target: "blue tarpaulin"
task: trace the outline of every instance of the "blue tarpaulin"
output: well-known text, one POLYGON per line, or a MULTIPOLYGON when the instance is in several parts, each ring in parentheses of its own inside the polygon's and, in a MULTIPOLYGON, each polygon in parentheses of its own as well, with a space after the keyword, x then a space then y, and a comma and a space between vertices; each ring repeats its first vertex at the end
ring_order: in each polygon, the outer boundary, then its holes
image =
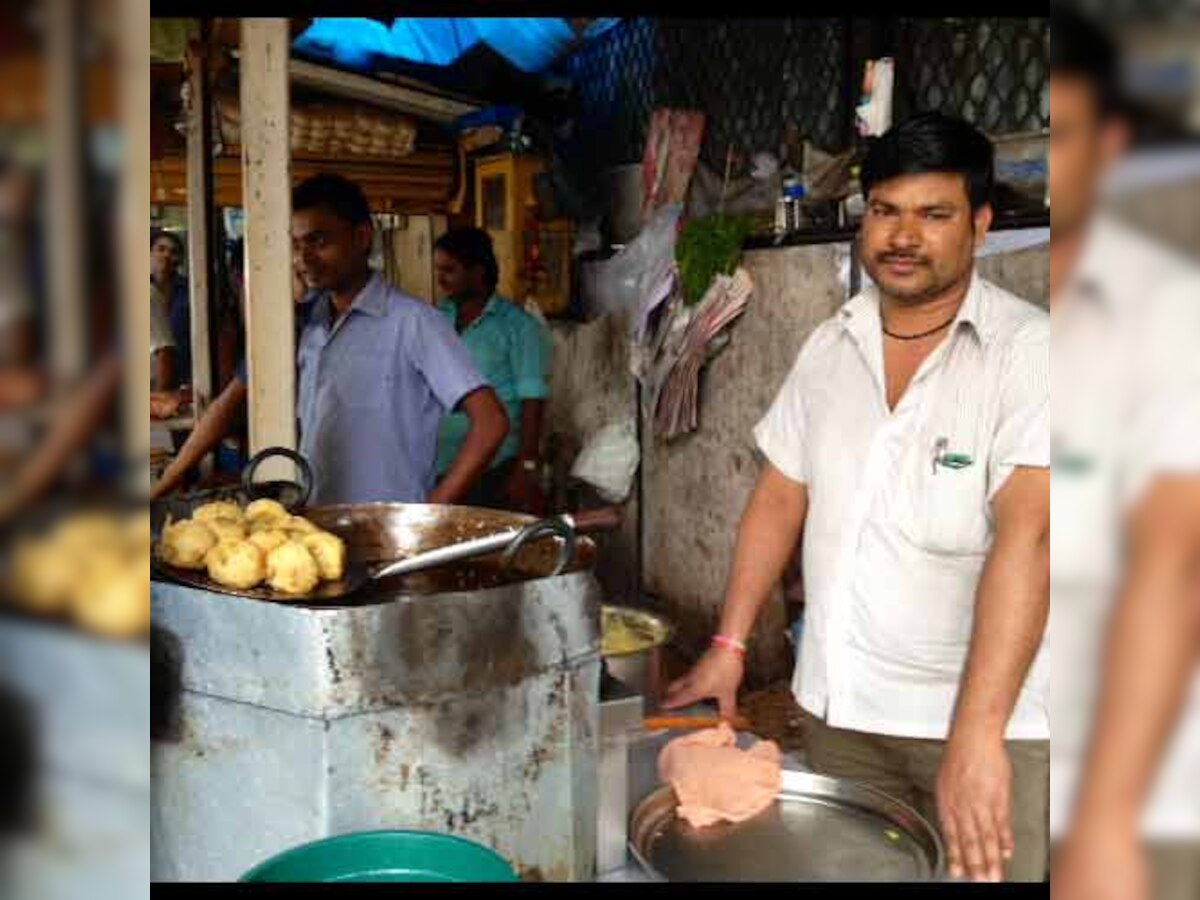
MULTIPOLYGON (((560 18, 410 18, 395 18, 389 26, 378 20, 362 18, 318 18, 294 41, 293 48, 307 54, 327 58, 346 67, 367 69, 377 57, 391 57, 428 65, 449 66, 481 41, 524 72, 537 73, 552 63, 571 43, 575 35, 567 20, 560 18)), ((594 20, 583 34, 584 39, 593 37, 616 24, 616 18, 594 20)))

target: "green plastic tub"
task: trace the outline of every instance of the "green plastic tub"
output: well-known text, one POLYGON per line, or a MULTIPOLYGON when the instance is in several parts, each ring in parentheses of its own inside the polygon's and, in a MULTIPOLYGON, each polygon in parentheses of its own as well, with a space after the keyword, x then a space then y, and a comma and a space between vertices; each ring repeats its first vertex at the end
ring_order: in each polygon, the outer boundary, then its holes
POLYGON ((292 848, 258 865, 239 880, 247 882, 516 882, 517 877, 509 863, 489 848, 460 837, 432 832, 404 830, 380 830, 339 835, 292 848))

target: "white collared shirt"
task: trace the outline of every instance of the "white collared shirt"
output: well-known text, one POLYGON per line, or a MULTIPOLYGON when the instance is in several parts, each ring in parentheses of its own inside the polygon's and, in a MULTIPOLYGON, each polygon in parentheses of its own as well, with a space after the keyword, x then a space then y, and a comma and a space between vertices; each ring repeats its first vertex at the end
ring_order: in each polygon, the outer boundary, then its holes
MULTIPOLYGON (((1045 312, 975 275, 947 337, 918 370, 894 411, 887 409, 878 294, 873 286, 855 297, 810 335, 771 409, 754 431, 762 452, 784 475, 808 487, 808 506, 802 549, 806 594, 805 627, 792 689, 800 705, 835 727, 914 738, 946 739, 971 639, 977 587, 993 535, 990 501, 1016 466, 1049 466, 1048 318, 1045 312), (944 458, 962 466, 935 465, 935 449, 944 437, 944 458)), ((1046 648, 1044 642, 1021 691, 1007 734, 1012 739, 1048 739, 1046 648)))
MULTIPOLYGON (((1051 831, 1058 836, 1067 825, 1100 685, 1106 629, 1121 581, 1123 520, 1154 474, 1171 471, 1200 474, 1200 272, 1107 217, 1096 218, 1073 277, 1055 300, 1051 429, 1055 455, 1051 481, 1051 615, 1048 633, 1054 650, 1051 702, 1055 724, 1051 758, 1051 831)), ((1147 838, 1200 838, 1200 671, 1180 727, 1168 751, 1144 819, 1147 838)))

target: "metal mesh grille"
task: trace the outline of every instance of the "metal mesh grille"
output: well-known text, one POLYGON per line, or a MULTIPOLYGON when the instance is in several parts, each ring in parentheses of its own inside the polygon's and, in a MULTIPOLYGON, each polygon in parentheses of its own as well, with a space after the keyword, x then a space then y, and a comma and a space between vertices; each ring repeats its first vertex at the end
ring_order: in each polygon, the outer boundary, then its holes
POLYGON ((1134 23, 1144 23, 1150 20, 1162 20, 1174 17, 1182 18, 1195 15, 1200 9, 1194 1, 1181 3, 1177 0, 1075 0, 1070 6, 1082 13, 1110 26, 1118 22, 1123 24, 1130 20, 1134 23))
MULTIPOLYGON (((579 90, 581 107, 574 149, 577 161, 595 169, 640 161, 650 112, 661 105, 700 109, 708 116, 701 159, 718 171, 730 145, 741 151, 779 150, 786 125, 794 124, 801 135, 829 152, 845 149, 850 143, 862 61, 850 71, 848 46, 854 41, 847 19, 696 20, 640 18, 625 20, 569 59, 567 70, 579 90)), ((892 37, 896 60, 894 120, 931 108, 960 115, 990 134, 1000 135, 1042 130, 1049 124, 1047 77, 1048 18, 895 19, 892 37)))
POLYGON ((569 73, 579 88, 582 111, 577 142, 599 168, 640 161, 650 111, 659 106, 700 109, 708 116, 701 158, 710 166, 719 169, 730 146, 742 151, 779 150, 787 123, 796 125, 799 133, 827 150, 843 149, 848 143, 851 113, 844 104, 846 37, 843 20, 699 20, 642 18, 625 21, 574 56, 568 64, 569 73))
POLYGON ((961 116, 992 136, 1040 130, 1049 126, 1049 104, 1047 84, 1048 18, 1024 19, 899 19, 896 28, 896 81, 893 112, 896 122, 920 111, 936 110, 961 116))

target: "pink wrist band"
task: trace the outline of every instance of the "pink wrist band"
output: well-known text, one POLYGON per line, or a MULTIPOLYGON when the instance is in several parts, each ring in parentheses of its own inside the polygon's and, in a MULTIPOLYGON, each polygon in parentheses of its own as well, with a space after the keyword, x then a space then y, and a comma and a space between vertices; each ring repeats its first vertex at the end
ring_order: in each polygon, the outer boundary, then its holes
POLYGON ((744 656, 747 650, 746 646, 742 641, 723 635, 717 634, 712 639, 712 645, 726 648, 744 656))

